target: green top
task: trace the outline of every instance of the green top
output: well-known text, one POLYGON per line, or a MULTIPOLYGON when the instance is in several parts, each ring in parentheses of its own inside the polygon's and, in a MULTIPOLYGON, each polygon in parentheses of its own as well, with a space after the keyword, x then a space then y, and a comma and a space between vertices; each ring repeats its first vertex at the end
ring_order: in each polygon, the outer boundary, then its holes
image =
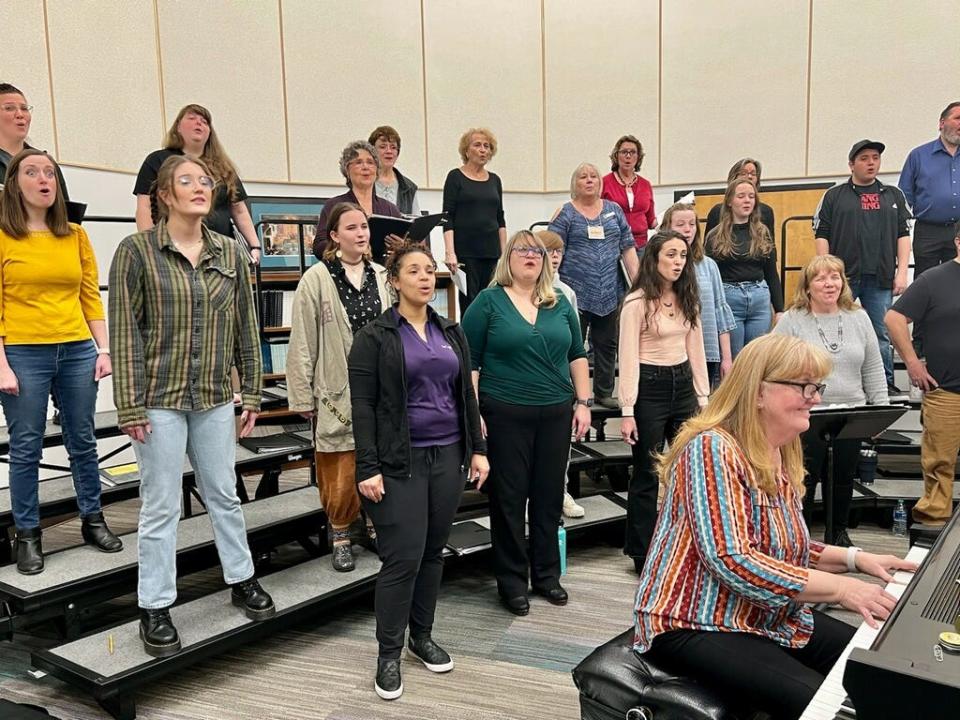
POLYGON ((572 402, 574 393, 569 366, 572 361, 586 357, 581 336, 577 314, 562 293, 558 293, 556 304, 552 308, 540 307, 535 323, 531 325, 519 312, 500 285, 482 291, 470 305, 464 315, 462 325, 469 343, 473 369, 480 371, 479 393, 505 403, 537 406, 572 402))

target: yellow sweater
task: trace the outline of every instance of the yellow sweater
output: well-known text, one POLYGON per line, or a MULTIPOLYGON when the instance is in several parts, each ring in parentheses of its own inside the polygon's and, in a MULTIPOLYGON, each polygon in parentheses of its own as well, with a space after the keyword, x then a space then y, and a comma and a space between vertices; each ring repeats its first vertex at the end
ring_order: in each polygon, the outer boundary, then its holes
POLYGON ((97 263, 88 237, 82 226, 71 224, 72 234, 58 238, 48 231, 30 232, 26 238, 16 239, 0 230, 0 336, 5 344, 51 344, 91 339, 88 321, 105 319, 104 311, 99 291, 97 263))

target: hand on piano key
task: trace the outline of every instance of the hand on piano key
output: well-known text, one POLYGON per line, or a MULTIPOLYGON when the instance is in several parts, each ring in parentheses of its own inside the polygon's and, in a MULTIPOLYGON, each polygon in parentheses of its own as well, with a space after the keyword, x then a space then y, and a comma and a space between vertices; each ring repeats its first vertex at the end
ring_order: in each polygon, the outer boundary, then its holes
POLYGON ((897 598, 878 585, 851 577, 837 577, 840 586, 837 602, 846 609, 859 613, 870 627, 878 628, 877 620, 885 620, 896 606, 897 598))
POLYGON ((910 573, 915 573, 918 567, 917 563, 891 555, 879 555, 862 551, 855 554, 855 565, 860 572, 882 579, 885 583, 896 582, 894 575, 897 571, 904 571, 910 573))

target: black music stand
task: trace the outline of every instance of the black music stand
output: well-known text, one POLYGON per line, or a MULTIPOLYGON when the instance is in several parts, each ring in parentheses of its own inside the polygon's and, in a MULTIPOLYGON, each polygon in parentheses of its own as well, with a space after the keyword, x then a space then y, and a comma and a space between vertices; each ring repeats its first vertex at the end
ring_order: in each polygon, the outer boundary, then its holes
POLYGON ((828 408, 810 411, 810 426, 807 432, 822 439, 828 446, 828 469, 821 481, 825 515, 825 536, 833 539, 833 509, 832 488, 838 479, 837 475, 839 471, 834 456, 834 444, 836 440, 846 439, 853 440, 864 440, 872 438, 885 430, 894 422, 907 412, 909 408, 904 406, 886 405, 882 406, 863 406, 828 408))

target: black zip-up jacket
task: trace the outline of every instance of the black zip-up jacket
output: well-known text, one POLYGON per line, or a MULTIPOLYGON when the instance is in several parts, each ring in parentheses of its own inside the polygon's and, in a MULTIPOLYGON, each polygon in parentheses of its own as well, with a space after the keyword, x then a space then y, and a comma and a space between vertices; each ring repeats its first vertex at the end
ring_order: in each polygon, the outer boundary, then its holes
MULTIPOLYGON (((860 260, 862 251, 861 230, 861 199, 851 180, 828 189, 821 199, 814 216, 813 222, 814 236, 828 241, 830 253, 844 260, 846 277, 857 280, 861 277, 860 260)), ((909 234, 907 222, 910 216, 906 201, 898 187, 884 185, 877 179, 877 184, 881 207, 881 234, 878 242, 868 244, 877 251, 877 285, 882 288, 892 288, 896 268, 898 239, 909 234)))
MULTIPOLYGON (((411 451, 407 404, 405 361, 399 327, 391 307, 355 335, 349 357, 349 377, 352 401, 353 428, 356 450, 356 478, 358 483, 380 474, 393 478, 407 478, 411 472, 411 451)), ((481 431, 480 415, 471 377, 470 353, 465 335, 459 325, 437 314, 428 307, 429 322, 437 321, 444 336, 459 358, 460 374, 457 385, 461 425, 465 451, 463 464, 465 473, 473 454, 486 454, 486 442, 481 431)))
POLYGON ((413 201, 419 187, 408 178, 404 176, 394 167, 394 172, 396 176, 398 184, 397 206, 403 214, 411 214, 413 201))

